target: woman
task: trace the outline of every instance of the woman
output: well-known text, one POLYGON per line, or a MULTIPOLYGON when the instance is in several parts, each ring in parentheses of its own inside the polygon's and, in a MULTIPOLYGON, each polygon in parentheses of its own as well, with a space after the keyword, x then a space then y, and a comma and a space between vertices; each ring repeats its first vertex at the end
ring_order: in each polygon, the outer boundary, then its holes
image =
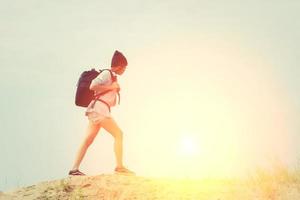
POLYGON ((127 65, 127 61, 124 55, 120 51, 115 51, 112 59, 111 66, 111 70, 104 70, 91 82, 90 89, 94 91, 96 95, 104 92, 104 94, 99 97, 99 99, 91 101, 85 113, 86 116, 88 116, 89 122, 88 127, 86 132, 86 136, 78 151, 72 170, 69 171, 69 175, 86 175, 79 170, 80 164, 89 146, 90 146, 100 129, 100 128, 104 128, 108 132, 114 137, 114 149, 116 160, 116 165, 115 172, 118 173, 135 174, 123 165, 123 135, 122 131, 117 124, 111 115, 110 111, 110 107, 115 106, 116 104, 117 95, 120 89, 119 85, 117 82, 116 75, 122 75, 125 70, 127 65))

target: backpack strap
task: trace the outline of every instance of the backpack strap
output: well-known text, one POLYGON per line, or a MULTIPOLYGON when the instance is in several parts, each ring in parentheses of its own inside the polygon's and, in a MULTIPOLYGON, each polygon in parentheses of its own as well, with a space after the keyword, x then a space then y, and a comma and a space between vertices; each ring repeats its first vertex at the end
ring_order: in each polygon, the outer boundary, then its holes
MULTIPOLYGON (((115 82, 113 81, 117 81, 117 76, 114 76, 111 70, 112 69, 103 69, 98 71, 100 71, 100 73, 104 71, 104 70, 108 70, 110 72, 112 81, 115 82)), ((121 99, 119 91, 117 92, 118 98, 118 103, 120 106, 120 99, 121 99)), ((104 95, 102 93, 99 95, 104 95)))
POLYGON ((103 100, 99 99, 96 99, 93 103, 93 107, 96 101, 99 101, 103 103, 108 107, 110 113, 111 111, 111 109, 108 103, 103 100))
MULTIPOLYGON (((94 96, 94 100, 95 100, 92 105, 92 109, 93 108, 97 100, 100 101, 101 101, 107 105, 109 104, 103 101, 104 100, 99 99, 100 96, 105 94, 109 92, 111 90, 107 90, 107 91, 102 92, 94 96)), ((110 106, 108 106, 109 108, 110 110, 110 106)))
MULTIPOLYGON (((111 110, 109 104, 106 102, 98 98, 100 97, 100 96, 105 94, 109 92, 111 90, 107 90, 107 91, 102 92, 94 96, 94 101, 92 105, 91 104, 92 108, 93 108, 96 102, 96 101, 100 101, 107 105, 108 109, 109 107, 109 111, 111 110)), ((110 72, 111 76, 111 78, 113 82, 117 80, 117 77, 113 75, 112 71, 109 69, 103 69, 103 70, 99 70, 99 73, 104 72, 102 71, 107 70, 110 72)), ((118 96, 118 104, 120 104, 120 94, 121 93, 117 92, 118 96)))

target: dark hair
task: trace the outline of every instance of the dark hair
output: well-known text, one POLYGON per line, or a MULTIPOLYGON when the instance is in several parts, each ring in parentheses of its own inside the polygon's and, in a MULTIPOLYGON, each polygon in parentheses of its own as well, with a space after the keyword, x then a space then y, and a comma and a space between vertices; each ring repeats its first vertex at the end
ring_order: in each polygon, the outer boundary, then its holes
POLYGON ((127 60, 125 56, 120 52, 116 50, 114 53, 113 58, 112 56, 111 67, 119 66, 123 66, 123 67, 127 66, 128 62, 127 64, 127 60))

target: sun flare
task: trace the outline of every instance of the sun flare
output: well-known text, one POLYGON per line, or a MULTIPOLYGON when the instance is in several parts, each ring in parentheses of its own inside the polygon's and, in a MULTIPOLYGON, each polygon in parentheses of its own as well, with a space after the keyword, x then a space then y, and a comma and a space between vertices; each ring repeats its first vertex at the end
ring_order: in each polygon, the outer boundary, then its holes
POLYGON ((187 136, 182 137, 180 141, 180 153, 183 155, 187 156, 191 156, 195 155, 199 153, 199 145, 195 139, 196 138, 194 138, 190 136, 186 135, 187 136))

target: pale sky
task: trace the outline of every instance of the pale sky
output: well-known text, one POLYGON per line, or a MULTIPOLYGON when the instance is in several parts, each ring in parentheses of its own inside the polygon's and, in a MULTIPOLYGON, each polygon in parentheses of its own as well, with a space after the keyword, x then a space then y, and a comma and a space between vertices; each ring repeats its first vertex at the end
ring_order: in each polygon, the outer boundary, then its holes
MULTIPOLYGON (((82 71, 92 68, 108 68, 114 50, 119 49, 128 59, 128 70, 119 79, 121 86, 121 105, 113 109, 112 113, 125 134, 124 157, 126 165, 140 176, 149 177, 196 177, 233 176, 245 173, 257 166, 266 166, 275 158, 291 166, 299 162, 300 76, 299 60, 300 54, 300 2, 295 0, 285 1, 203 1, 199 0, 171 1, 46 1, 11 1, 1 1, 0 12, 0 55, 1 89, 0 190, 6 190, 43 181, 64 178, 71 167, 78 148, 84 136, 88 120, 84 115, 85 108, 75 107, 74 100, 77 80, 82 71)), ((114 168, 113 145, 112 137, 102 129, 88 151, 81 167, 82 171, 90 175, 112 173, 114 168)))

